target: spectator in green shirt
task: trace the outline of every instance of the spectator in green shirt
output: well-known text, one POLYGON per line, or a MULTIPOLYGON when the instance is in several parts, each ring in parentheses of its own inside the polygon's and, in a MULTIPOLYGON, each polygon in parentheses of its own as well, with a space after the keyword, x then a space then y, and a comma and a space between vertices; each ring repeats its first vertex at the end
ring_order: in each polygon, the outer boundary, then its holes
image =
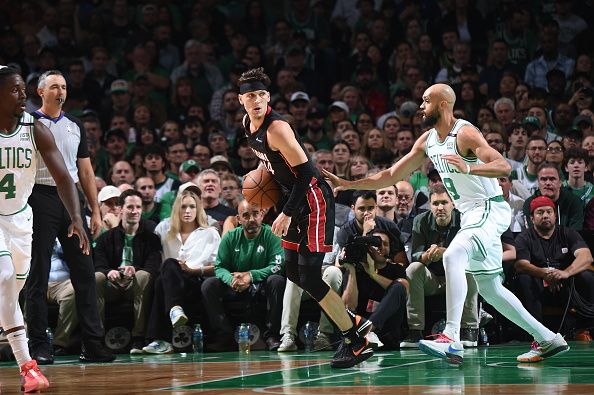
POLYGON ((215 277, 207 278, 202 285, 203 301, 208 314, 210 341, 206 343, 206 349, 214 351, 229 351, 236 348, 233 338, 233 327, 225 310, 224 301, 245 301, 251 304, 264 297, 267 302, 266 328, 263 334, 269 350, 273 351, 279 348, 280 321, 282 312, 282 304, 286 279, 281 274, 284 255, 280 239, 272 233, 270 226, 263 224, 264 212, 244 200, 239 204, 237 217, 240 226, 228 232, 223 236, 219 247, 215 264, 215 277))

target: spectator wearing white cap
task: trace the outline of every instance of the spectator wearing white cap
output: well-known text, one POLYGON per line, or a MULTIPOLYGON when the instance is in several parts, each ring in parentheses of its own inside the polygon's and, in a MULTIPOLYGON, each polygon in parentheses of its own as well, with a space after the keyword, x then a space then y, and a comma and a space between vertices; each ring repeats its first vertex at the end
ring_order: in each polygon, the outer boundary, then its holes
POLYGON ((233 173, 233 169, 229 161, 225 156, 221 155, 214 155, 210 160, 210 168, 217 172, 217 173, 221 179, 228 174, 233 173))
POLYGON ((112 185, 107 185, 101 189, 98 195, 99 206, 102 218, 102 226, 100 234, 104 233, 107 230, 114 228, 119 224, 121 207, 119 204, 118 200, 121 193, 119 189, 112 185))
POLYGON ((294 125, 296 130, 300 135, 304 134, 307 128, 307 114, 309 109, 310 103, 310 99, 309 95, 305 92, 301 91, 297 91, 292 94, 290 98, 289 109, 289 113, 293 116, 294 120, 294 125))
POLYGON ((348 105, 342 101, 335 101, 329 106, 328 110, 330 123, 329 132, 329 136, 332 140, 336 134, 336 127, 341 121, 350 120, 350 113, 348 105))

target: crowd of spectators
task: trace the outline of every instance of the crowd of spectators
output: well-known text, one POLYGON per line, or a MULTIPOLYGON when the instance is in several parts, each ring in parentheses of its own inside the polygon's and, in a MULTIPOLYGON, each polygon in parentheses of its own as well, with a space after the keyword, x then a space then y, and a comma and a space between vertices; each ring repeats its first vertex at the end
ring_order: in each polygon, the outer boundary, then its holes
MULTIPOLYGON (((183 303, 207 303, 202 322, 216 347, 228 346, 232 331, 221 300, 266 295, 269 307, 266 334, 271 350, 296 333, 294 317, 281 320, 283 277, 281 255, 266 224, 275 215, 254 212, 241 202, 241 178, 259 163, 246 141, 236 83, 242 71, 261 66, 272 79, 270 107, 284 115, 319 166, 348 179, 362 178, 401 159, 426 129, 417 113, 425 89, 437 81, 451 85, 458 96, 453 113, 476 124, 490 145, 503 154, 513 167, 512 177, 498 179, 513 212, 509 231, 524 239, 537 240, 548 232, 534 232, 544 221, 532 202, 547 196, 552 203, 554 224, 568 234, 561 249, 572 253, 554 266, 569 276, 551 277, 548 270, 529 270, 527 264, 553 267, 540 253, 518 248, 519 284, 528 284, 527 276, 541 277, 553 285, 590 268, 578 230, 590 242, 588 231, 594 230, 594 126, 593 7, 589 2, 565 0, 423 0, 295 0, 93 1, 51 0, 1 4, 0 64, 17 66, 27 85, 27 111, 34 112, 42 103, 36 91, 39 74, 54 68, 63 72, 69 89, 63 110, 83 121, 95 175, 104 230, 95 241, 94 260, 100 305, 123 297, 134 301, 133 352, 170 352, 170 331, 161 324, 169 318, 174 328, 187 321, 183 303), (232 242, 246 247, 240 257, 232 242), (250 261, 257 253, 267 257, 250 261), (202 248, 191 248, 196 239, 202 248)), ((387 246, 373 254, 375 268, 369 265, 361 272, 343 265, 344 279, 333 274, 332 287, 342 287, 345 305, 369 317, 391 345, 408 309, 409 327, 418 339, 425 327, 420 301, 404 300, 408 282, 396 282, 389 265, 409 265, 410 297, 439 293, 441 271, 433 272, 450 237, 432 234, 459 222, 455 212, 444 226, 433 217, 448 204, 439 188, 439 175, 428 161, 407 180, 391 188, 364 195, 341 191, 336 197, 337 245, 344 245, 346 235, 362 233, 364 223, 369 220, 387 246), (415 285, 417 276, 436 278, 434 285, 415 285), (384 297, 398 301, 387 310, 381 301, 384 297), (440 196, 441 208, 429 197, 440 196), (361 295, 360 288, 371 288, 369 294, 361 295), (371 207, 358 211, 361 201, 371 207)), ((503 243, 512 277, 516 255, 512 238, 503 243)), ((538 317, 538 304, 531 299, 544 292, 541 288, 523 299, 538 317)), ((476 312, 468 312, 464 326, 478 327, 476 312)), ((56 335, 57 346, 68 347, 65 334, 56 335)), ((300 294, 287 285, 293 307, 300 294)), ((591 275, 578 277, 594 289, 591 275)), ((73 323, 59 326, 71 333, 73 323)), ((327 321, 320 333, 330 335, 327 321)), ((475 295, 469 309, 478 309, 475 295)))

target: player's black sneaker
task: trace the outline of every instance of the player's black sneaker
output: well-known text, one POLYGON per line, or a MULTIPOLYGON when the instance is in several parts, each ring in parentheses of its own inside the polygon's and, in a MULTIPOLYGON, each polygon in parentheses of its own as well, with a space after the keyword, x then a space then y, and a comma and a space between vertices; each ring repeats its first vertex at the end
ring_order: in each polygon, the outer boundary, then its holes
POLYGON ((335 355, 331 363, 331 368, 350 368, 364 361, 373 356, 373 350, 365 337, 359 337, 355 342, 351 342, 348 338, 344 338, 335 355))

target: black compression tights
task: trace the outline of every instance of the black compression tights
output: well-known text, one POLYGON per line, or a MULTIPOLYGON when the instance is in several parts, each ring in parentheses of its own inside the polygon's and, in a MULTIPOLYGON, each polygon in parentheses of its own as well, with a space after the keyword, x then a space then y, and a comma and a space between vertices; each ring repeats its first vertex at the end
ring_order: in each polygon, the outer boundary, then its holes
POLYGON ((307 292, 312 298, 318 302, 326 296, 330 288, 322 279, 321 269, 325 253, 309 252, 306 246, 300 253, 292 250, 285 249, 285 263, 287 278, 307 292))

